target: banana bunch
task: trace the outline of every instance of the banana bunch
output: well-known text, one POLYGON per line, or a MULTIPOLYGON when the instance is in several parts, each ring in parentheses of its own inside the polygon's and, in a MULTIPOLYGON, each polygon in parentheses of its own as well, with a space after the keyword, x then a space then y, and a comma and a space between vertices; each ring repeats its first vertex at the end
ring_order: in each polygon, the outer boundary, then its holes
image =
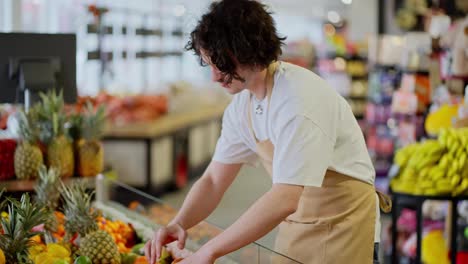
POLYGON ((394 191, 419 195, 455 195, 468 194, 468 127, 461 129, 443 129, 439 135, 438 140, 427 140, 422 142, 409 145, 399 150, 395 154, 394 161, 400 168, 400 172, 396 177, 391 180, 390 186, 394 191))

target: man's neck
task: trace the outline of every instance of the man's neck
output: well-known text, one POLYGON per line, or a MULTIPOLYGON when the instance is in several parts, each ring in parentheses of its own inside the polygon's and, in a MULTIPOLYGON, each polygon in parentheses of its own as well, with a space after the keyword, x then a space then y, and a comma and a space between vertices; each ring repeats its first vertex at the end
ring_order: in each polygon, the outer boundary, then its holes
POLYGON ((268 69, 267 68, 263 70, 258 72, 254 72, 251 77, 249 81, 248 79, 247 85, 247 89, 255 96, 257 100, 261 100, 265 98, 267 94, 267 87, 266 83, 267 73, 268 69))

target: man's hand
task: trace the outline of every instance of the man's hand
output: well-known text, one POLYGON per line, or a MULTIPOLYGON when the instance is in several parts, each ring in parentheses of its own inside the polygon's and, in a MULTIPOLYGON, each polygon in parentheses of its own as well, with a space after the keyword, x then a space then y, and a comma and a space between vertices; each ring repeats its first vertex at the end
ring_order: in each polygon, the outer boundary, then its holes
POLYGON ((189 257, 186 258, 180 262, 177 263, 179 264, 212 264, 216 261, 215 257, 206 250, 203 248, 202 248, 189 257))
POLYGON ((179 249, 183 249, 185 247, 185 243, 187 235, 186 231, 179 224, 175 223, 176 224, 170 224, 166 227, 161 228, 154 233, 153 238, 146 243, 145 248, 145 255, 149 263, 154 263, 160 258, 163 246, 167 244, 177 240, 179 249))

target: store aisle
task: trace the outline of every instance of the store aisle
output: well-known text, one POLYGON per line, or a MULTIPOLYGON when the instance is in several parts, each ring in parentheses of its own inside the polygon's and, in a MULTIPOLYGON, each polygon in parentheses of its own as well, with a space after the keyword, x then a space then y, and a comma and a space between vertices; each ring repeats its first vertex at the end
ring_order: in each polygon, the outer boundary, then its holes
MULTIPOLYGON (((244 166, 233 184, 227 192, 218 207, 208 219, 208 221, 223 228, 227 227, 231 224, 253 203, 265 192, 268 191, 271 185, 271 181, 265 170, 260 167, 256 168, 248 166, 244 166)), ((176 192, 163 196, 163 200, 175 208, 180 208, 189 189, 188 187, 176 192)), ((258 241, 261 244, 272 249, 274 244, 274 240, 276 233, 276 229, 269 234, 258 241)))

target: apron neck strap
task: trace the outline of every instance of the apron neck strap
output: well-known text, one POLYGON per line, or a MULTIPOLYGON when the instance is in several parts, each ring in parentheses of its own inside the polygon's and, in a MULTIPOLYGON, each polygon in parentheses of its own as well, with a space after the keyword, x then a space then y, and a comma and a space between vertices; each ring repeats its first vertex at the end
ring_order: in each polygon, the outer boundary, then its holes
MULTIPOLYGON (((265 79, 265 84, 267 91, 266 97, 268 101, 268 108, 267 108, 269 111, 273 85, 274 87, 274 74, 277 68, 278 62, 273 62, 268 66, 265 79)), ((251 94, 249 97, 248 111, 248 123, 249 129, 254 138, 256 142, 259 142, 258 138, 257 138, 253 129, 252 120, 252 113, 251 115, 252 107, 252 96, 256 96, 251 94)))

